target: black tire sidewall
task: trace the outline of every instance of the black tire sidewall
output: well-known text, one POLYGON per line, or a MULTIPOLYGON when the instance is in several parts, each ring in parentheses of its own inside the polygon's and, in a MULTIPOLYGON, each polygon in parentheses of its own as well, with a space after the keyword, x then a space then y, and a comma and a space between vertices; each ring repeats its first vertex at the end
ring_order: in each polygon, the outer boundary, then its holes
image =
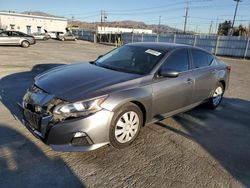
POLYGON ((21 44, 22 47, 27 48, 31 45, 30 44, 28 41, 23 41, 21 44), (29 44, 26 46, 22 45, 25 43, 29 44))
POLYGON ((136 105, 132 103, 128 103, 118 108, 114 113, 114 115, 111 122, 109 134, 110 144, 114 147, 120 149, 124 148, 130 145, 137 137, 143 124, 143 115, 139 107, 136 105), (119 119, 124 113, 128 112, 129 111, 133 111, 138 115, 139 121, 139 126, 136 134, 135 135, 129 142, 125 143, 121 143, 116 140, 115 136, 115 132, 116 124, 119 119))

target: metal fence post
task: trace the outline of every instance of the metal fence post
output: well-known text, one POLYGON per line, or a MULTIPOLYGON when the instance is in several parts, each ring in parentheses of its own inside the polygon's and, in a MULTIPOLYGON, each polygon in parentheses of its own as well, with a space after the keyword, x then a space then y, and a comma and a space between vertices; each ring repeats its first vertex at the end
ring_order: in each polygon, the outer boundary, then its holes
POLYGON ((218 51, 218 48, 220 40, 220 36, 218 36, 217 39, 215 49, 215 53, 213 54, 217 55, 218 51))
POLYGON ((195 48, 197 40, 197 35, 195 35, 194 43, 193 45, 195 48))
POLYGON ((132 31, 131 42, 132 44, 134 41, 134 33, 132 31))
POLYGON ((94 43, 97 43, 97 36, 95 32, 94 35, 94 43))
POLYGON ((144 40, 144 33, 142 33, 141 38, 141 42, 145 41, 144 40))
POLYGON ((159 42, 159 34, 157 34, 156 42, 159 42))
POLYGON ((244 56, 244 60, 246 58, 248 51, 250 38, 248 36, 248 38, 245 51, 244 56))
POLYGON ((173 42, 175 45, 176 41, 176 34, 174 34, 174 38, 173 42))

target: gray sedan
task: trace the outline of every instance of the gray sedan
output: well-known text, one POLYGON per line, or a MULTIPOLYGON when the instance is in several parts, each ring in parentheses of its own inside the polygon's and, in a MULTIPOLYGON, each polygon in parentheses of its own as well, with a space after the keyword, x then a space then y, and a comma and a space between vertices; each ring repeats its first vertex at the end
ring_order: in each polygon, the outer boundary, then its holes
POLYGON ((58 38, 59 40, 64 41, 75 41, 78 39, 71 33, 67 33, 63 35, 59 35, 58 38))
POLYGON ((31 45, 36 43, 36 41, 34 37, 18 31, 0 31, 0 45, 19 45, 25 48, 29 47, 31 45))
POLYGON ((228 87, 231 67, 225 64, 210 53, 201 49, 183 45, 175 45, 164 43, 135 43, 125 45, 99 57, 96 61, 62 66, 50 70, 37 76, 33 85, 23 98, 23 103, 20 107, 23 113, 23 121, 26 127, 37 137, 57 151, 86 151, 96 149, 107 144, 117 148, 123 148, 131 144, 137 137, 141 128, 147 124, 159 121, 165 118, 191 109, 204 102, 209 108, 214 109, 219 105, 223 97, 224 92, 228 87))

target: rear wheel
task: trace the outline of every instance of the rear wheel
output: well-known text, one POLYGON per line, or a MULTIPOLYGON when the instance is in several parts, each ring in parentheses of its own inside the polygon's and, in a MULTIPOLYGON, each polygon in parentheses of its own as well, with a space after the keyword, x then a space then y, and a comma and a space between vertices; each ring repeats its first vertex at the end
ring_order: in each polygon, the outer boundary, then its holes
POLYGON ((216 86, 216 87, 211 97, 207 103, 209 108, 214 109, 218 107, 222 100, 224 92, 224 88, 221 82, 219 82, 216 86))
POLYGON ((27 41, 23 41, 21 44, 21 46, 25 48, 29 47, 30 43, 27 41))
POLYGON ((138 135, 143 123, 143 118, 142 113, 139 107, 132 103, 128 103, 117 110, 116 111, 112 120, 109 136, 110 138, 110 143, 113 147, 118 148, 120 149, 128 146, 135 140, 138 135))

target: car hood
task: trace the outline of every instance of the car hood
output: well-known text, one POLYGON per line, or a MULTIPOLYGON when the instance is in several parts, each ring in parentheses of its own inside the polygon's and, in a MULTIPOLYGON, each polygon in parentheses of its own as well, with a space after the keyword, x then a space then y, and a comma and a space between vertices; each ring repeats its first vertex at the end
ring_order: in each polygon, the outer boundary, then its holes
POLYGON ((107 94, 116 88, 117 89, 125 86, 133 85, 139 82, 138 78, 142 77, 142 75, 126 73, 111 70, 91 64, 87 62, 85 63, 80 63, 60 66, 49 70, 39 75, 35 79, 35 85, 50 94, 67 101, 72 102, 85 99, 107 94), (123 82, 131 81, 127 84, 123 82))

